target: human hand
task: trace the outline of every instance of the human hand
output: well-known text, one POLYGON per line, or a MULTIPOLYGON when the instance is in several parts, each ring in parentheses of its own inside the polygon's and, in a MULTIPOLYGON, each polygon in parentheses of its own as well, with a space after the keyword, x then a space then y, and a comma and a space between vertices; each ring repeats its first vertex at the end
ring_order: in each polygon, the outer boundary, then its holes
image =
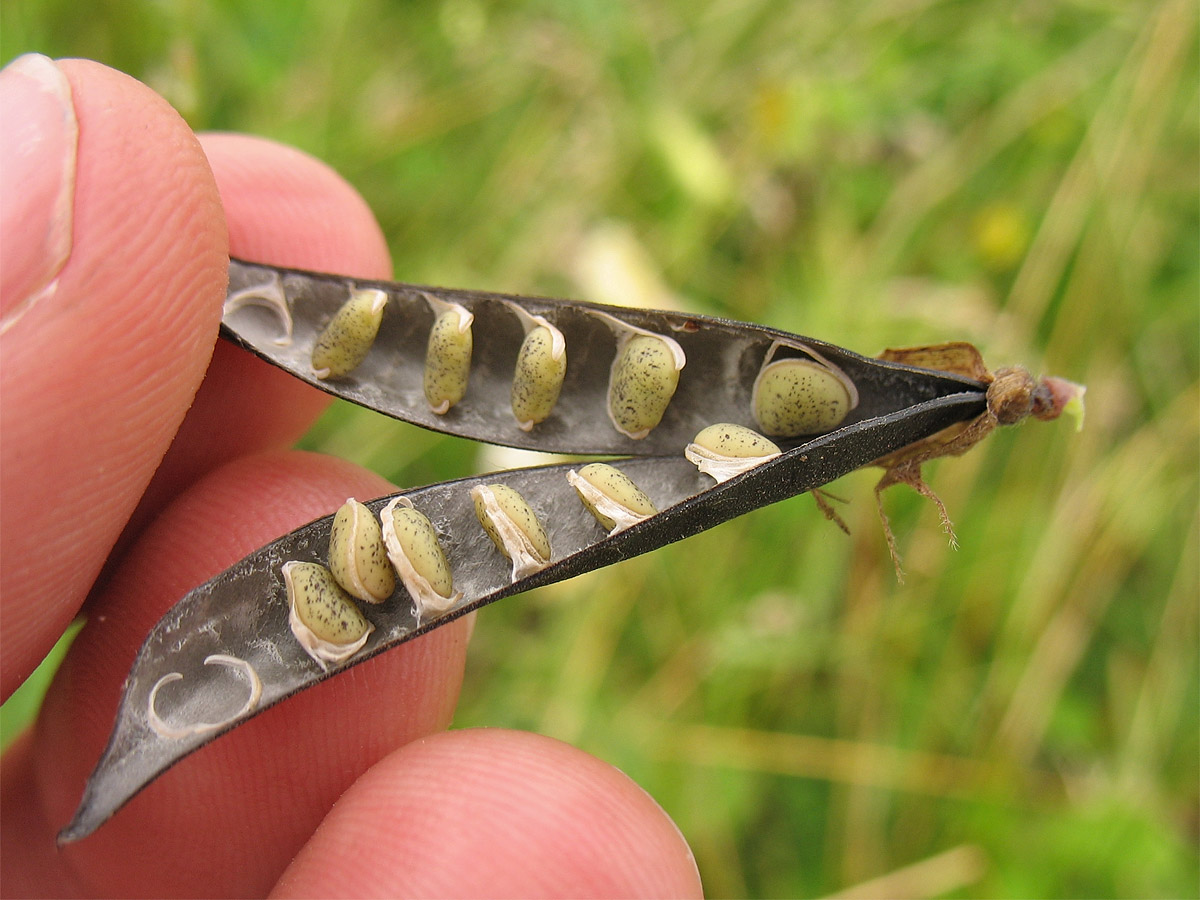
POLYGON ((0 178, 4 187, 0 232, 0 512, 3 693, 7 698, 82 608, 88 619, 50 689, 36 726, 5 753, 0 774, 4 895, 380 895, 397 896, 700 895, 700 883, 687 845, 662 810, 624 774, 576 749, 540 736, 495 730, 445 732, 456 704, 471 618, 457 620, 279 704, 178 764, 85 841, 56 851, 54 833, 68 820, 108 735, 121 684, 143 636, 177 598, 263 543, 338 506, 348 496, 375 497, 394 489, 377 476, 339 460, 287 450, 326 404, 327 397, 216 338, 229 253, 270 263, 385 279, 392 273, 385 242, 365 203, 329 168, 287 147, 228 133, 194 136, 169 106, 140 83, 96 63, 23 57, 0 73, 0 178))

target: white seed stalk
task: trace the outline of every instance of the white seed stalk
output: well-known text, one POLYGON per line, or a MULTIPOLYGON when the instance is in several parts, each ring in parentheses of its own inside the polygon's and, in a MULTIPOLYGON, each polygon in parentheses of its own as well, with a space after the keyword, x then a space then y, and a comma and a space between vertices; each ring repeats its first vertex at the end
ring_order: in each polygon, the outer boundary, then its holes
POLYGON ((223 316, 230 316, 244 306, 262 306, 275 312, 283 325, 284 335, 275 339, 271 342, 280 347, 290 346, 293 339, 293 319, 290 306, 282 286, 279 273, 272 273, 270 280, 260 285, 250 286, 229 294, 223 306, 223 316))
POLYGON ((771 441, 754 431, 741 425, 726 423, 719 423, 703 429, 685 449, 685 457, 696 466, 700 472, 711 476, 720 484, 780 455, 780 448, 771 441))
POLYGON ((257 708, 262 692, 262 682, 256 671, 248 661, 225 654, 211 654, 204 659, 204 665, 220 665, 242 672, 248 681, 249 691, 247 698, 240 709, 220 721, 212 722, 198 722, 182 726, 172 726, 160 717, 157 711, 157 694, 164 685, 183 679, 182 673, 172 672, 162 676, 151 688, 147 703, 147 719, 151 729, 164 738, 176 740, 217 730, 244 717, 257 708))

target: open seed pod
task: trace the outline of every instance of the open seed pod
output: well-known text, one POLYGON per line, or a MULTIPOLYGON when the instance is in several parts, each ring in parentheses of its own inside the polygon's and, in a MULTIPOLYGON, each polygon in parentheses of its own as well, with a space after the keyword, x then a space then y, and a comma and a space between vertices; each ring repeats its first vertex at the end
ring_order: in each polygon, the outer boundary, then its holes
MULTIPOLYGON (((290 345, 275 344, 283 331, 279 309, 242 302, 224 320, 222 333, 256 354, 326 392, 384 414, 435 430, 474 440, 552 453, 643 456, 679 454, 701 430, 720 421, 763 430, 755 421, 754 387, 764 364, 795 354, 843 374, 858 397, 836 427, 854 424, 945 393, 980 390, 979 382, 969 376, 865 357, 835 345, 762 326, 682 313, 620 308, 589 303, 373 281, 269 267, 231 260, 230 295, 277 278, 293 331, 290 345), (348 378, 320 380, 310 370, 311 349, 325 324, 354 291, 370 288, 387 293, 387 309, 369 353, 348 378), (550 323, 571 353, 556 398, 543 419, 513 409, 514 377, 532 321, 550 323), (444 397, 432 406, 425 393, 428 346, 437 321, 456 308, 471 316, 471 350, 467 367, 457 370, 455 401, 439 413, 444 397), (663 363, 663 392, 676 380, 663 406, 663 393, 650 392, 657 400, 633 402, 626 434, 611 419, 614 396, 625 397, 650 367, 637 351, 646 341, 663 363)), ((549 389, 557 379, 544 373, 533 379, 549 389)), ((549 333, 550 359, 558 337, 549 333)), ((798 439, 773 437, 781 446, 798 439)))
POLYGON ((1053 418, 1077 402, 1081 390, 1060 380, 1031 378, 1026 372, 954 365, 930 368, 931 357, 893 351, 878 361, 826 343, 755 325, 674 313, 625 310, 583 303, 418 287, 231 262, 230 295, 278 282, 283 304, 235 303, 223 325, 224 334, 312 385, 385 414, 466 438, 549 451, 624 457, 605 462, 646 496, 649 514, 605 535, 567 476, 576 463, 500 472, 411 490, 363 503, 372 517, 409 508, 429 511, 438 521, 432 545, 425 537, 414 545, 443 554, 450 582, 441 581, 437 564, 424 573, 435 593, 430 606, 385 601, 359 610, 324 568, 335 512, 284 535, 185 595, 147 635, 123 688, 112 736, 60 841, 78 840, 97 828, 139 790, 189 753, 287 697, 492 601, 643 554, 774 502, 812 490, 864 465, 885 466, 879 490, 894 482, 919 486, 922 461, 965 450, 994 427, 1026 417, 1053 418), (723 455, 737 457, 726 440, 693 441, 716 422, 746 427, 755 422, 755 385, 778 357, 806 359, 834 374, 846 396, 826 432, 780 439, 735 476, 716 484, 683 455, 688 444, 715 445, 723 455), (607 415, 614 354, 621 355, 609 318, 629 326, 631 334, 670 335, 688 359, 660 421, 638 440, 617 430, 607 415), (558 401, 546 418, 526 432, 511 413, 512 376, 525 334, 511 304, 555 324, 573 351, 558 401), (430 333, 436 322, 429 295, 464 308, 478 327, 466 392, 440 415, 426 401, 423 379, 430 333), (369 351, 348 378, 321 380, 312 372, 311 353, 325 324, 354 291, 382 290, 389 310, 369 351), (277 344, 285 318, 293 323, 291 344, 277 344), (534 564, 519 563, 513 544, 525 544, 534 564))

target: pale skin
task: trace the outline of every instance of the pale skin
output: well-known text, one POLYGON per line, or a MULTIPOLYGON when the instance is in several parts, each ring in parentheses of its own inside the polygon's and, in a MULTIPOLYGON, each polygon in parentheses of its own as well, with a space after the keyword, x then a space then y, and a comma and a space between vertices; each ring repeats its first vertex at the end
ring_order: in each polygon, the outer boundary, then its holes
POLYGON ((0 239, 0 508, 3 695, 9 696, 81 610, 89 619, 50 690, 39 720, 3 757, 0 845, 4 896, 71 895, 701 896, 700 882, 688 846, 662 809, 622 772, 569 746, 540 736, 499 730, 450 731, 472 622, 460 619, 281 704, 187 759, 137 797, 93 836, 58 852, 53 835, 69 818, 108 734, 121 683, 144 633, 179 596, 256 547, 354 497, 378 497, 393 486, 343 461, 288 450, 328 402, 325 396, 216 339, 228 256, 380 279, 393 275, 385 241, 365 202, 330 168, 290 148, 229 133, 194 136, 173 110, 144 85, 94 62, 27 59, 0 72, 0 173, 4 211, 0 239))

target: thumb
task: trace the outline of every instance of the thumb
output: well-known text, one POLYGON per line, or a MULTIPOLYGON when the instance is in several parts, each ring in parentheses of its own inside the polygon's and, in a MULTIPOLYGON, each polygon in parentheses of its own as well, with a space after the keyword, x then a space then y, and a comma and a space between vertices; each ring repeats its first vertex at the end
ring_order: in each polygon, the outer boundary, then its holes
POLYGON ((217 190, 200 145, 177 113, 143 84, 97 63, 26 55, 0 72, 0 184, 4 198, 0 232, 0 460, 0 539, 5 551, 0 587, 4 627, 0 661, 0 688, 6 698, 53 644, 78 609, 179 424, 204 373, 217 332, 227 264, 226 232, 217 190))

